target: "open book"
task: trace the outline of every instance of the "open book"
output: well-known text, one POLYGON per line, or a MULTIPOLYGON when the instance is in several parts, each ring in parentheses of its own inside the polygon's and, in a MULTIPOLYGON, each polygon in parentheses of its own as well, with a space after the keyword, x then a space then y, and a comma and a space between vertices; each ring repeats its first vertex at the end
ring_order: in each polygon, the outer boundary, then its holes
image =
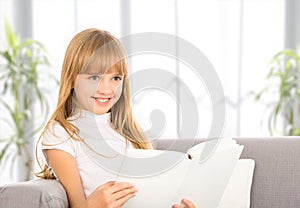
POLYGON ((165 208, 172 207, 173 203, 178 203, 184 197, 192 200, 197 207, 210 208, 216 208, 221 200, 223 193, 243 149, 243 147, 230 138, 215 139, 208 140, 189 149, 186 154, 173 151, 151 150, 142 150, 134 149, 128 151, 126 156, 123 161, 117 177, 117 181, 129 181, 135 184, 138 190, 137 195, 128 201, 124 206, 126 208, 140 207, 147 208, 165 208), (133 158, 139 158, 143 162, 138 165, 130 159, 133 158), (135 176, 131 175, 135 171, 135 176))

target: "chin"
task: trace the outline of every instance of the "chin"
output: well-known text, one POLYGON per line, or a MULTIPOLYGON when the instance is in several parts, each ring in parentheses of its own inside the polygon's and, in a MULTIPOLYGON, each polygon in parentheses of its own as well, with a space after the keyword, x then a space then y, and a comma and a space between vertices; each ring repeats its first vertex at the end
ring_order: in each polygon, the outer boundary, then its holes
POLYGON ((106 110, 94 110, 93 113, 99 115, 104 114, 110 112, 110 109, 106 110))

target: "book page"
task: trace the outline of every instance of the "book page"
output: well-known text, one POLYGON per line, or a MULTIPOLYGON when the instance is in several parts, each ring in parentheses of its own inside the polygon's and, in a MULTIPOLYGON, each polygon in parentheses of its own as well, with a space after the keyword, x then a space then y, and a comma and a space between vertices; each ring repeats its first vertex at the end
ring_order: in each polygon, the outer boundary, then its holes
MULTIPOLYGON (((176 202, 180 199, 187 198, 193 201, 193 203, 197 205, 197 207, 213 208, 217 208, 220 201, 231 176, 235 166, 238 160, 243 149, 243 146, 235 145, 231 145, 226 142, 227 146, 223 146, 221 142, 214 152, 203 162, 200 158, 202 152, 196 152, 195 148, 190 152, 192 159, 187 173, 184 178, 183 182, 174 199, 174 202, 176 202)), ((196 148, 203 148, 203 143, 196 148)))
POLYGON ((118 176, 118 181, 128 181, 133 183, 139 191, 136 196, 129 200, 123 207, 127 208, 138 207, 148 208, 159 207, 171 207, 175 203, 179 203, 183 197, 190 199, 195 203, 197 207, 216 208, 220 200, 244 146, 237 145, 235 141, 231 139, 219 139, 218 145, 214 145, 213 151, 201 160, 202 153, 205 149, 205 145, 212 145, 208 142, 216 142, 215 140, 203 142, 193 147, 185 154, 173 151, 151 150, 130 150, 127 156, 124 160, 118 176), (143 162, 136 167, 132 159, 141 158, 143 162), (133 173, 135 170, 137 174, 133 175, 127 173, 133 173), (188 159, 190 155, 193 159, 188 159))
POLYGON ((143 175, 139 174, 130 177, 126 174, 124 174, 126 170, 128 174, 128 167, 129 168, 142 169, 146 167, 129 167, 131 162, 130 158, 126 158, 124 162, 123 167, 119 176, 118 181, 132 182, 136 187, 139 190, 136 196, 129 200, 123 207, 127 208, 140 207, 146 208, 161 207, 171 207, 172 201, 180 187, 187 172, 189 168, 191 161, 187 158, 187 154, 176 152, 170 151, 150 150, 135 150, 128 153, 130 157, 142 158, 145 160, 144 164, 148 166, 147 171, 143 175), (169 163, 161 164, 163 160, 169 163), (147 156, 143 156, 143 154, 147 154, 147 156), (168 160, 171 158, 176 160, 168 160), (150 155, 152 157, 147 157, 150 155))

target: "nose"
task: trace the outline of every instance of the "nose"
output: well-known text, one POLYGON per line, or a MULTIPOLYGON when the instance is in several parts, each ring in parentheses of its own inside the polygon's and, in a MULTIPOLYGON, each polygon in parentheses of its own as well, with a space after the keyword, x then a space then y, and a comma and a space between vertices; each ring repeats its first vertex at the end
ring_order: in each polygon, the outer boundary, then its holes
POLYGON ((112 93, 113 90, 112 89, 110 85, 109 79, 108 79, 104 77, 101 79, 100 79, 97 90, 98 93, 103 94, 108 94, 112 93))

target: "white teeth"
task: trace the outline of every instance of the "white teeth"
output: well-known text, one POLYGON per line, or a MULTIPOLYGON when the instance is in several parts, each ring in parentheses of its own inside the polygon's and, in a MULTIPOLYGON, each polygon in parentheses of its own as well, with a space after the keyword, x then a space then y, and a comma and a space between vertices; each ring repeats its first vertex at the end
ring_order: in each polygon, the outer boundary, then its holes
POLYGON ((97 99, 98 101, 103 103, 108 101, 110 99, 105 98, 107 99, 97 99))

